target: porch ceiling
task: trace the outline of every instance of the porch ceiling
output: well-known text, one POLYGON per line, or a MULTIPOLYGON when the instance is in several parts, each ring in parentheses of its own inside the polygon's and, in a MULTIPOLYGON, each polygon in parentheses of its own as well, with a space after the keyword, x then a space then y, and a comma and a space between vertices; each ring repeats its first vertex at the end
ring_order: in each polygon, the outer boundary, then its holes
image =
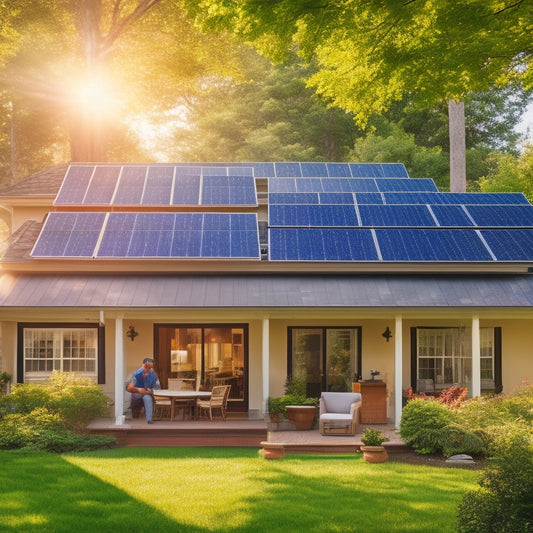
POLYGON ((386 308, 529 308, 533 306, 533 275, 485 275, 481 276, 455 275, 304 275, 297 276, 279 275, 226 275, 65 275, 8 274, 0 277, 0 307, 5 308, 148 308, 386 308))

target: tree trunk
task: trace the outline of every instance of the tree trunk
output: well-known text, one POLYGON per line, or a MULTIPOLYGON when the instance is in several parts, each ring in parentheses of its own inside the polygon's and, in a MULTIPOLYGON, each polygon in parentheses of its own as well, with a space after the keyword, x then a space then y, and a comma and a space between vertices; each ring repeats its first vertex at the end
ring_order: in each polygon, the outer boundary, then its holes
POLYGON ((458 102, 452 99, 448 103, 449 119, 450 155, 450 192, 466 192, 466 155, 465 132, 465 123, 464 102, 458 102))

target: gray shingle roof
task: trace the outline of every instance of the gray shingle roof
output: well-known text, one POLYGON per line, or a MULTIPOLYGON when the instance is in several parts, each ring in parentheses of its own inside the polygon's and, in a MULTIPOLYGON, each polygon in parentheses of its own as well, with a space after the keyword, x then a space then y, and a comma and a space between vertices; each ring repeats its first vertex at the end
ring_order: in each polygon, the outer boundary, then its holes
POLYGON ((533 304, 533 276, 528 274, 471 276, 465 275, 360 275, 356 276, 342 275, 273 276, 257 275, 244 276, 146 275, 51 275, 5 274, 0 279, 0 307, 83 307, 106 308, 232 308, 411 308, 531 308, 533 304))
POLYGON ((37 196, 54 196, 58 193, 67 169, 68 165, 64 164, 46 169, 31 175, 10 186, 0 188, 0 197, 37 196))

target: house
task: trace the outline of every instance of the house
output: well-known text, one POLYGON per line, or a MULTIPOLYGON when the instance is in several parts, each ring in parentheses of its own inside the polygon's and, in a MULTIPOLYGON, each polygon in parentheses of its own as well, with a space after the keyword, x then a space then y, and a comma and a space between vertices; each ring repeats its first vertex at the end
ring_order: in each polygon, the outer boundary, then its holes
POLYGON ((511 390, 533 376, 533 207, 521 193, 440 193, 431 179, 411 179, 402 164, 278 163, 80 164, 53 168, 0 190, 0 206, 12 233, 2 247, 0 281, 1 369, 11 372, 17 382, 40 381, 56 369, 94 377, 112 401, 118 425, 126 406, 125 381, 147 355, 153 355, 164 388, 169 377, 180 377, 197 387, 231 384, 229 409, 261 418, 269 396, 281 395, 288 375, 304 380, 310 396, 325 390, 351 390, 353 380, 378 381, 386 421, 399 423, 403 394, 407 388, 433 393, 457 383, 467 387, 470 395, 511 390))

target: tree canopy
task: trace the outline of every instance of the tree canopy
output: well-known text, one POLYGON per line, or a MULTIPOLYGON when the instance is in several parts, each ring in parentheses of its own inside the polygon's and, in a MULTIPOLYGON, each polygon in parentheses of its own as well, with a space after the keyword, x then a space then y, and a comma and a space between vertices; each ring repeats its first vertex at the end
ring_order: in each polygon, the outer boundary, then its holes
POLYGON ((533 72, 530 66, 533 50, 533 2, 528 0, 370 0, 363 2, 356 0, 278 0, 267 2, 255 0, 186 0, 189 9, 206 29, 230 29, 246 42, 252 43, 264 54, 279 61, 295 42, 302 57, 318 61, 319 69, 309 80, 309 84, 333 104, 352 112, 360 125, 365 125, 372 114, 379 114, 409 93, 414 104, 431 108, 437 101, 464 100, 468 93, 485 91, 493 87, 500 87, 516 79, 522 80, 526 88, 533 88, 533 72))

